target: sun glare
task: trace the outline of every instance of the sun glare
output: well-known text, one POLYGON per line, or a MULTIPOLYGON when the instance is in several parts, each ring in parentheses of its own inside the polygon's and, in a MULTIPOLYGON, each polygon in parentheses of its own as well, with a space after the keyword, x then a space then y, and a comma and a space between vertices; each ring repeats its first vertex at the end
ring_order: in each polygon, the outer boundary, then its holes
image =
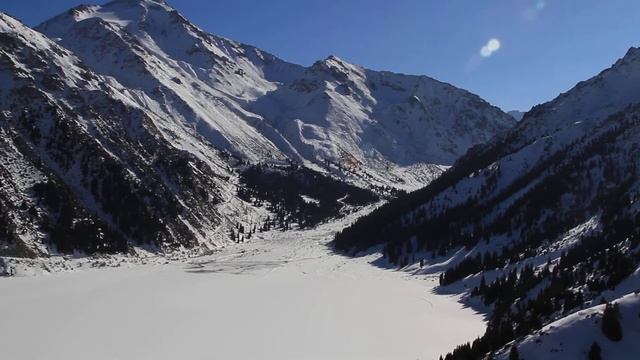
POLYGON ((499 50, 501 46, 500 40, 496 38, 492 38, 481 48, 480 52, 481 56, 485 57, 489 57, 495 52, 499 50))

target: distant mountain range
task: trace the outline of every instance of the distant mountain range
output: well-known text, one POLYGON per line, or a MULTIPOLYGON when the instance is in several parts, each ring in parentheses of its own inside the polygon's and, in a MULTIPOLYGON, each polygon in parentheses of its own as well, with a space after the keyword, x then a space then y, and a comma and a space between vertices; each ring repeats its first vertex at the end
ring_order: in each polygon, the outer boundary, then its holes
POLYGON ((308 226, 341 213, 341 209, 395 196, 400 191, 416 189, 430 182, 472 146, 486 141, 516 124, 511 117, 473 94, 424 76, 412 76, 368 70, 331 56, 307 68, 281 60, 257 48, 212 35, 195 26, 162 0, 116 0, 101 6, 78 6, 32 29, 6 14, 0 14, 0 180, 0 255, 39 256, 79 252, 85 254, 133 251, 133 245, 155 251, 197 251, 248 238, 259 228, 308 226), (286 200, 273 195, 287 193, 286 200), (316 194, 321 185, 328 190, 316 194))
POLYGON ((512 110, 514 111, 509 111, 506 113, 510 115, 517 121, 521 121, 524 116, 525 112, 520 111, 516 110, 512 110))
POLYGON ((71 51, 97 74, 114 78, 128 91, 140 97, 140 103, 166 120, 167 131, 179 134, 178 128, 201 137, 215 147, 251 161, 293 160, 306 166, 336 172, 332 163, 354 169, 351 177, 362 180, 362 184, 376 183, 413 189, 428 182, 430 173, 439 173, 439 166, 449 166, 471 146, 489 140, 493 135, 515 125, 511 118, 473 94, 423 76, 410 76, 368 70, 331 56, 307 68, 286 62, 259 49, 206 33, 191 23, 163 1, 133 1, 112 1, 104 6, 86 6, 73 9, 40 25, 36 29, 71 51))

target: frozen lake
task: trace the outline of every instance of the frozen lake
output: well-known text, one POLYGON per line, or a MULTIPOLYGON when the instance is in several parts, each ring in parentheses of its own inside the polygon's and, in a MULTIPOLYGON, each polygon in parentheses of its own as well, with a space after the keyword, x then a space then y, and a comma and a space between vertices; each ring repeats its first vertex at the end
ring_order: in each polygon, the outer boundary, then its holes
POLYGON ((482 334, 485 327, 482 316, 458 303, 457 298, 432 294, 437 279, 414 276, 399 271, 385 270, 369 264, 377 255, 353 259, 334 254, 325 246, 333 233, 334 225, 310 231, 258 234, 251 242, 227 248, 212 256, 160 265, 135 265, 118 268, 87 270, 41 276, 0 279, 0 353, 4 359, 18 360, 27 359, 102 359, 106 360, 137 359, 433 359, 482 334))

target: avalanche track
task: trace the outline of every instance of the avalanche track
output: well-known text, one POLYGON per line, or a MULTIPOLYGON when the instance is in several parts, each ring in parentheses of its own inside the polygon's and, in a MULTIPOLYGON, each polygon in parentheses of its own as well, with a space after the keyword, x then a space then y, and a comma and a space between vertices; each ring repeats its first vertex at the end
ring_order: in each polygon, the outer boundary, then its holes
POLYGON ((380 257, 375 254, 354 259, 335 254, 327 245, 335 231, 354 219, 349 218, 308 231, 273 232, 259 234, 250 242, 226 248, 210 256, 161 264, 134 265, 117 268, 85 270, 41 276, 0 279, 0 349, 3 358, 16 360, 29 359, 155 359, 434 359, 461 343, 472 340, 484 331, 483 317, 460 304, 457 297, 433 294, 436 278, 419 277, 370 265, 380 257))

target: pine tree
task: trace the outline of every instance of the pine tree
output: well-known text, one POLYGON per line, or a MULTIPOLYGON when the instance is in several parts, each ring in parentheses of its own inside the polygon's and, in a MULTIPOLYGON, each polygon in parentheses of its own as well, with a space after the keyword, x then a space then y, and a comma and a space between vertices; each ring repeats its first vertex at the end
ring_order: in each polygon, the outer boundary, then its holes
POLYGON ((516 345, 513 345, 511 348, 509 355, 509 360, 519 360, 520 358, 518 350, 516 345))
POLYGON ((592 344, 588 353, 588 359, 591 360, 602 360, 601 351, 601 349, 596 340, 592 344))
POLYGON ((619 320, 619 310, 617 304, 613 305, 607 304, 603 313, 602 322, 602 332, 611 340, 616 342, 621 340, 623 336, 622 327, 619 320))

